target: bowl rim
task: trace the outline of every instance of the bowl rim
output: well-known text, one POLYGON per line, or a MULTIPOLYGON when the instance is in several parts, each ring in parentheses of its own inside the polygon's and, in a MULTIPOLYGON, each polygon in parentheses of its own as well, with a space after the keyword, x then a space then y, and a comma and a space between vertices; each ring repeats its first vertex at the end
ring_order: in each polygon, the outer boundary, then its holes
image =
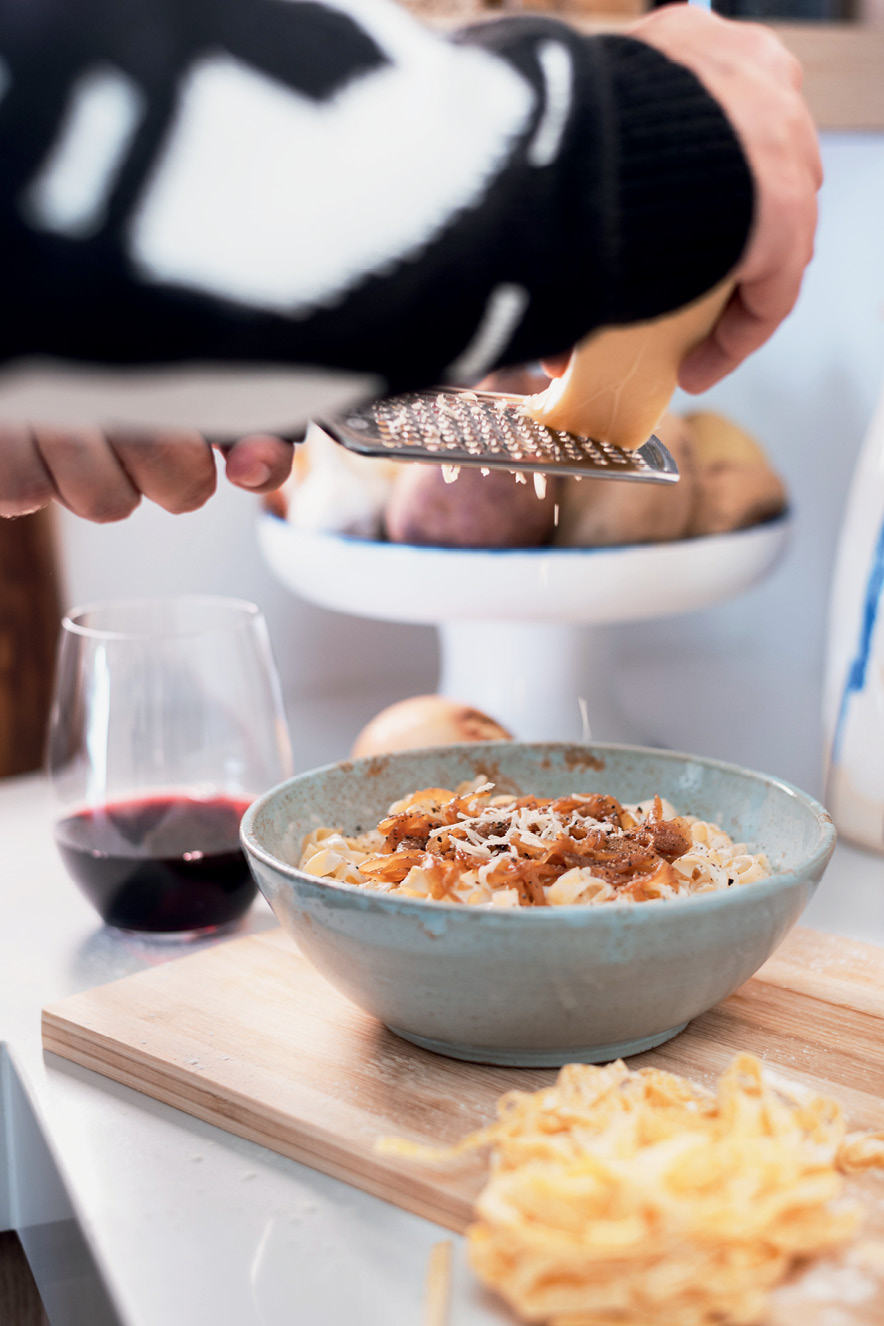
POLYGON ((453 554, 488 554, 498 558, 521 556, 551 556, 562 559, 588 555, 594 556, 690 546, 701 548, 729 538, 748 543, 761 532, 787 531, 794 525, 794 507, 788 503, 781 511, 751 525, 732 530, 665 541, 637 542, 586 546, 559 544, 545 544, 520 547, 466 547, 430 544, 395 543, 385 538, 369 538, 337 530, 316 530, 297 525, 284 516, 265 508, 260 518, 280 522, 304 537, 344 545, 369 546, 426 555, 442 553, 453 554))
POLYGON ((555 920, 596 917, 597 924, 607 915, 651 916, 680 910, 685 906, 706 911, 731 906, 736 898, 763 898, 824 871, 838 836, 832 816, 820 802, 787 780, 726 761, 687 752, 624 743, 604 742, 580 743, 559 741, 537 742, 515 740, 455 743, 446 746, 422 747, 337 761, 296 774, 267 790, 249 806, 240 824, 240 840, 245 852, 291 882, 345 897, 359 898, 393 914, 404 908, 418 915, 452 914, 499 919, 502 924, 528 924, 552 924, 555 920), (647 756, 677 763, 690 762, 746 778, 775 789, 800 802, 815 818, 820 839, 814 851, 792 870, 778 872, 743 887, 667 899, 652 899, 639 905, 626 899, 595 907, 574 903, 545 908, 502 908, 468 907, 461 903, 408 897, 311 875, 273 855, 256 840, 253 829, 256 818, 274 798, 300 782, 334 772, 360 772, 379 759, 434 756, 442 752, 477 753, 481 750, 515 746, 542 752, 584 751, 590 754, 612 752, 647 756))

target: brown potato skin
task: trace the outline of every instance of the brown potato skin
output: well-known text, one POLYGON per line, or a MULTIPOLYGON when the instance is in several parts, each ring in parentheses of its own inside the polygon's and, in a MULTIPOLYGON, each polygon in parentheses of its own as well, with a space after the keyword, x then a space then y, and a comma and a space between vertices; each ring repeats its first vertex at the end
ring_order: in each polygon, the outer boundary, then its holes
POLYGON ((700 498, 688 531, 689 536, 704 536, 747 528, 780 514, 786 506, 786 494, 782 479, 768 466, 755 465, 748 467, 719 467, 701 474, 697 479, 700 498))
POLYGON ((540 546, 551 536, 558 489, 556 481, 548 480, 546 496, 537 498, 531 474, 523 485, 506 471, 492 471, 485 476, 476 467, 462 467, 454 483, 445 483, 441 466, 414 464, 404 468, 396 480, 384 514, 387 538, 396 543, 457 548, 507 548, 540 546))
POLYGON ((560 546, 597 547, 671 541, 685 537, 695 504, 695 480, 694 447, 690 432, 679 416, 667 414, 654 431, 671 452, 679 469, 680 481, 675 485, 643 484, 613 480, 569 479, 563 484, 560 518, 555 540, 560 546))
POLYGON ((696 469, 696 499, 687 532, 690 536, 704 536, 745 528, 775 516, 784 510, 787 504, 786 486, 771 465, 761 444, 732 421, 711 412, 697 412, 686 416, 685 421, 694 441, 696 469))

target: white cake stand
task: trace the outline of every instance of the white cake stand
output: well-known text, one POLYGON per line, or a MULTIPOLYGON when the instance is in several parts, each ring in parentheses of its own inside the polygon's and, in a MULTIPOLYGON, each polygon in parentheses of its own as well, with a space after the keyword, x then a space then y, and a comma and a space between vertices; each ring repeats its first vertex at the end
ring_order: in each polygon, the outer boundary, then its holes
POLYGON ((598 549, 554 548, 507 550, 458 550, 397 545, 299 529, 271 513, 262 513, 258 538, 269 565, 283 583, 303 598, 329 609, 375 619, 438 626, 441 652, 439 692, 487 711, 522 740, 578 740, 589 738, 581 714, 587 712, 593 738, 635 739, 616 712, 605 659, 604 633, 590 628, 704 609, 745 591, 769 573, 786 547, 791 523, 787 515, 743 531, 677 542, 598 549))

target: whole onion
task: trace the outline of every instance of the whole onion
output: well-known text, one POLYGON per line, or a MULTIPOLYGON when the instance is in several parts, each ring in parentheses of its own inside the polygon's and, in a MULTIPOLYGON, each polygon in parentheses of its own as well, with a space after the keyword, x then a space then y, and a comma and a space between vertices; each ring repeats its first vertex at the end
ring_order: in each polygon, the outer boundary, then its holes
POLYGON ((463 703, 437 695, 420 695, 394 703, 377 714, 358 734, 351 751, 353 758, 427 746, 442 746, 465 742, 476 742, 512 739, 512 734, 484 713, 463 703))

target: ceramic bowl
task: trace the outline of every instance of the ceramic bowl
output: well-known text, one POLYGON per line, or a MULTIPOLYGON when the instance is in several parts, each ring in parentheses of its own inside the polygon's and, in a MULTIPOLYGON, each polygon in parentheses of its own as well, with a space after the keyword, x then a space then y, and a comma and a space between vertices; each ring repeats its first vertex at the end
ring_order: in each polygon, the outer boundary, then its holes
POLYGON ((733 992, 760 967, 799 918, 825 870, 836 840, 831 818, 820 804, 781 780, 713 760, 641 747, 503 742, 407 751, 328 766, 290 779, 255 801, 242 822, 242 840, 255 879, 278 919, 300 949, 336 988, 408 1041, 455 1058, 517 1066, 606 1061, 650 1049, 680 1032, 688 1022, 733 992), (600 790, 632 803, 659 793, 681 811, 715 821, 753 850, 765 851, 775 872, 771 878, 713 894, 649 903, 496 910, 402 898, 308 876, 297 868, 302 838, 318 825, 336 826, 353 835, 375 825, 393 801, 423 786, 452 786, 481 773, 504 789, 549 796, 600 790))

